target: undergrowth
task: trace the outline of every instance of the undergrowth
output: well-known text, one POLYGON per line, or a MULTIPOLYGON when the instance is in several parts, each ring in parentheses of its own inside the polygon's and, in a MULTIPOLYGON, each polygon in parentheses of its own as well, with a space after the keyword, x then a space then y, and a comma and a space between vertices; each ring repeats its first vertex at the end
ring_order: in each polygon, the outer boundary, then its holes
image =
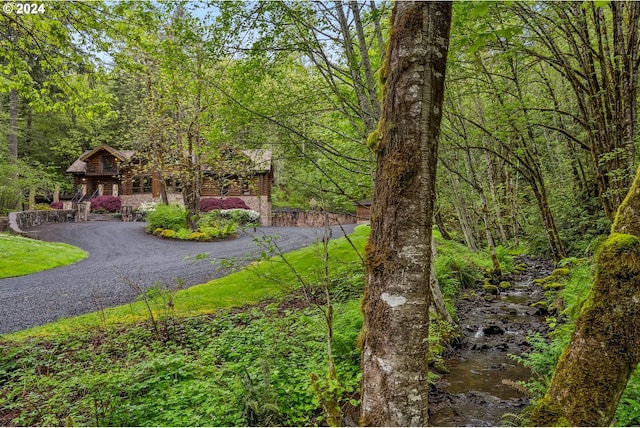
MULTIPOLYGON (((364 283, 364 269, 348 243, 338 240, 331 243, 332 261, 330 284, 335 313, 333 349, 338 377, 337 382, 327 379, 326 322, 319 307, 324 303, 313 298, 313 288, 320 277, 315 271, 316 247, 287 254, 286 258, 311 287, 296 289, 291 285, 287 296, 275 295, 268 301, 261 293, 260 303, 241 307, 230 307, 227 294, 272 289, 260 283, 286 280, 295 282, 281 259, 264 260, 228 277, 179 292, 164 291, 160 285, 148 291, 141 290, 138 315, 126 323, 116 322, 111 309, 103 311, 101 322, 90 328, 64 328, 76 324, 65 321, 57 328, 36 329, 30 334, 20 334, 0 339, 0 425, 54 425, 183 426, 187 425, 232 426, 286 425, 305 426, 326 423, 322 410, 327 391, 340 398, 339 406, 353 414, 359 404, 360 354, 356 341, 362 325, 360 304, 364 283)), ((492 264, 486 252, 471 254, 462 245, 436 237, 439 253, 436 270, 446 300, 452 305, 454 296, 461 288, 474 285, 492 264)), ((455 330, 445 322, 435 320, 430 327, 430 363, 439 369, 447 341, 455 337, 455 330)), ((351 238, 360 250, 365 244, 368 229, 358 228, 351 238)))
MULTIPOLYGON (((533 346, 533 351, 519 356, 511 356, 516 360, 532 370, 532 378, 525 384, 533 404, 543 396, 548 388, 556 365, 561 354, 570 341, 580 309, 585 301, 590 290, 594 274, 594 265, 592 259, 583 259, 569 258, 560 263, 560 267, 570 267, 570 273, 567 279, 562 282, 563 287, 559 290, 545 293, 550 305, 557 306, 557 311, 547 316, 547 322, 551 329, 548 339, 536 333, 528 337, 528 342, 533 346)), ((614 426, 635 426, 640 424, 640 370, 636 369, 628 383, 617 410, 614 420, 614 426)), ((527 410, 523 413, 526 422, 527 410)))

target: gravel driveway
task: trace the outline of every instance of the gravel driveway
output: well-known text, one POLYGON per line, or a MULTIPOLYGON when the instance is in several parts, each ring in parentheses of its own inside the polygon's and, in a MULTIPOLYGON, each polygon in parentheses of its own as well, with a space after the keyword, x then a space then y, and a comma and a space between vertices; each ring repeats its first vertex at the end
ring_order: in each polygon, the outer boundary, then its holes
MULTIPOLYGON (((178 278, 183 281, 182 288, 204 283, 223 274, 215 268, 220 264, 211 262, 211 258, 218 259, 242 258, 247 253, 257 251, 253 237, 266 235, 277 236, 278 246, 285 252, 308 245, 320 238, 323 229, 306 227, 259 227, 256 232, 242 233, 239 238, 226 241, 206 243, 167 240, 145 234, 146 223, 102 222, 95 222, 42 225, 36 229, 41 240, 65 242, 81 248, 89 252, 88 258, 75 264, 20 277, 0 279, 0 334, 12 332, 47 323, 66 317, 76 316, 104 308, 128 303, 136 299, 136 294, 125 282, 133 281, 145 288, 152 286, 158 281, 168 284, 174 283, 178 278), (194 260, 195 255, 209 252, 210 259, 194 260)), ((333 237, 343 236, 339 227, 333 227, 333 237)), ((353 231, 355 225, 347 225, 343 227, 347 233, 353 231)))

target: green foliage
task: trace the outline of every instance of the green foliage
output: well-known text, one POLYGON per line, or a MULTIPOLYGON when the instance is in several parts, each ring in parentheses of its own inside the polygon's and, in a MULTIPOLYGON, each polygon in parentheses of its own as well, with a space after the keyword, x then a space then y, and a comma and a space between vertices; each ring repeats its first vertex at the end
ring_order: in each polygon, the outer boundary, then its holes
MULTIPOLYGON (((214 316, 190 318, 178 323, 167 340, 159 341, 154 333, 143 324, 101 331, 75 332, 48 339, 31 339, 26 342, 0 342, 0 413, 5 414, 11 409, 12 418, 3 422, 24 425, 67 425, 71 421, 79 425, 116 425, 120 426, 187 425, 229 426, 265 424, 307 426, 318 413, 318 406, 308 373, 322 373, 324 365, 324 334, 319 314, 312 308, 293 311, 284 317, 271 310, 220 311, 214 316)), ((356 391, 358 376, 350 376, 359 369, 359 359, 345 358, 340 351, 337 359, 340 372, 350 375, 341 382, 346 391, 356 391)), ((336 332, 343 337, 353 337, 353 328, 341 329, 351 323, 347 321, 336 326, 336 332)), ((345 315, 351 314, 358 303, 352 303, 345 315)))
POLYGON ((170 205, 159 204, 152 210, 148 211, 148 219, 147 232, 164 238, 199 241, 208 241, 214 239, 223 239, 235 233, 238 224, 233 220, 222 217, 214 212, 208 213, 201 216, 198 222, 198 230, 192 231, 186 227, 186 212, 182 206, 174 204, 170 205))
POLYGON ((176 204, 167 205, 161 204, 156 206, 155 210, 149 212, 147 218, 147 232, 152 232, 159 228, 164 229, 168 229, 176 232, 182 228, 186 228, 186 213, 183 207, 176 204))

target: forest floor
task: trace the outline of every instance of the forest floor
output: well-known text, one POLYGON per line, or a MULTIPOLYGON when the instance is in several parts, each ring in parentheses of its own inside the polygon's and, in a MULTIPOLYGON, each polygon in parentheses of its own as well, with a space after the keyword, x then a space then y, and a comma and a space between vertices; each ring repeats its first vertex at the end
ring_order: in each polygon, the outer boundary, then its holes
POLYGON ((516 382, 528 380, 532 376, 529 370, 508 356, 532 351, 526 337, 534 332, 548 334, 548 327, 540 310, 529 306, 543 299, 543 287, 532 283, 534 279, 545 277, 551 273, 552 267, 551 262, 522 256, 515 263, 526 263, 527 271, 500 279, 511 283, 511 287, 497 295, 469 292, 463 294, 457 302, 458 320, 462 336, 445 355, 445 364, 449 372, 442 375, 430 393, 430 426, 498 426, 505 414, 517 414, 529 403, 525 392, 516 382))

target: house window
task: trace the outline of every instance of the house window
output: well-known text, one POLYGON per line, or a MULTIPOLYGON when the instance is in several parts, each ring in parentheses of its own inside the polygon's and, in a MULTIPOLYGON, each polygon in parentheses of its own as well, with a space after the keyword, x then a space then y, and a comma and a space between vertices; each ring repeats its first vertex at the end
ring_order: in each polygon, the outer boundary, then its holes
POLYGON ((165 179, 165 189, 168 191, 172 192, 181 193, 183 190, 182 182, 179 179, 170 177, 165 179))
POLYGON ((147 175, 148 176, 134 176, 132 179, 132 193, 151 193, 151 177, 147 175))
POLYGON ((112 172, 116 172, 114 161, 114 158, 110 156, 105 156, 102 158, 103 168, 103 172, 108 173, 112 172))
POLYGON ((244 195, 246 196, 251 194, 251 191, 249 182, 245 180, 241 180, 240 185, 241 183, 241 189, 242 195, 244 195))

